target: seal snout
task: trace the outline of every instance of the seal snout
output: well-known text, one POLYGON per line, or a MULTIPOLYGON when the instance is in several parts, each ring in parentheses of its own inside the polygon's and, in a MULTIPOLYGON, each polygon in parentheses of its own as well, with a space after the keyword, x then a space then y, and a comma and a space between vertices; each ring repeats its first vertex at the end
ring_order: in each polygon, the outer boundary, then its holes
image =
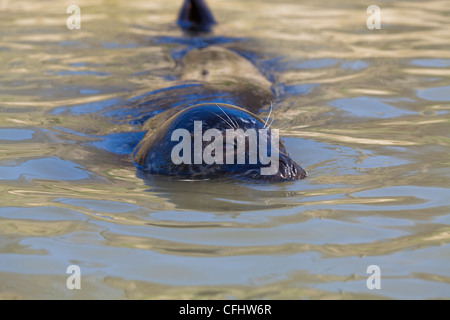
POLYGON ((304 178, 307 177, 307 172, 300 166, 290 158, 290 157, 283 154, 280 154, 278 175, 281 179, 292 180, 299 180, 304 178))

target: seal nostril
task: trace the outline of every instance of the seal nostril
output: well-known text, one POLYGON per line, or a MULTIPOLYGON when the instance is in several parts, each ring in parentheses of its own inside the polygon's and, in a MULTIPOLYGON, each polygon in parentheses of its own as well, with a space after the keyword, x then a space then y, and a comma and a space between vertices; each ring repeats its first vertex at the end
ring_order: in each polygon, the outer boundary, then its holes
POLYGON ((290 169, 287 163, 282 159, 280 159, 279 166, 279 171, 281 175, 284 178, 288 178, 290 169))

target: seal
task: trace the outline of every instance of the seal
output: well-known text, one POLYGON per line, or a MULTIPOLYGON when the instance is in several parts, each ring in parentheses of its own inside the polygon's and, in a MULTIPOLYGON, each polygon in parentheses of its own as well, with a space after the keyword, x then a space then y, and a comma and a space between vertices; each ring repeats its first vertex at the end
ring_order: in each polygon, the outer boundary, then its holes
MULTIPOLYGON (((202 178, 230 177, 255 181, 267 181, 271 182, 303 179, 308 174, 289 155, 283 142, 256 113, 262 106, 269 105, 274 98, 270 83, 251 62, 234 52, 217 46, 209 46, 205 48, 194 48, 185 54, 179 66, 179 77, 183 82, 200 83, 205 92, 216 92, 233 96, 244 108, 234 105, 216 102, 205 102, 183 109, 180 106, 168 109, 147 120, 143 127, 149 130, 133 151, 132 156, 140 175, 165 175, 183 178, 202 178), (180 148, 182 142, 188 145, 180 148), (196 141, 199 131, 201 135, 196 141), (233 137, 228 135, 232 131, 233 137)), ((185 0, 178 19, 178 25, 192 36, 197 36, 201 33, 208 32, 216 22, 211 12, 203 0, 185 0)))
POLYGON ((211 178, 228 176, 233 178, 273 182, 291 180, 298 180, 306 177, 306 171, 291 159, 282 140, 277 140, 277 146, 269 142, 273 136, 272 131, 260 117, 242 108, 228 104, 210 103, 202 103, 180 111, 163 123, 156 132, 148 132, 134 150, 133 157, 136 165, 140 171, 146 174, 158 174, 181 177, 204 178, 211 178), (209 148, 213 157, 220 161, 209 162, 203 158, 199 162, 195 159, 199 149, 201 154, 205 154, 212 138, 208 139, 203 138, 200 143, 200 148, 196 150, 195 142, 190 144, 188 149, 183 149, 184 162, 175 162, 174 153, 179 142, 178 137, 175 133, 181 129, 186 130, 188 139, 196 134, 196 123, 201 123, 203 133, 213 128, 215 133, 214 142, 220 137, 223 142, 223 150, 218 149, 222 147, 209 148), (266 150, 268 156, 277 155, 277 167, 272 174, 264 174, 262 169, 268 167, 261 157, 255 157, 255 161, 251 161, 252 146, 249 133, 256 132, 266 131, 267 141, 261 141, 261 136, 255 150, 257 155, 261 155, 262 149, 266 150), (229 134, 232 130, 234 134, 233 138, 229 140, 229 134), (244 161, 239 161, 240 151, 244 161), (228 153, 232 155, 228 158, 228 153))

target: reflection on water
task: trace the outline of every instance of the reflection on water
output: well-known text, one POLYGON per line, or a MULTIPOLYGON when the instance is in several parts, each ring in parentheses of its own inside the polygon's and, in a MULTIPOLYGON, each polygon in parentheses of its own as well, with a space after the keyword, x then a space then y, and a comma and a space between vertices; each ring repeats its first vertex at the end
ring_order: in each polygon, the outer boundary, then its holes
MULTIPOLYGON (((0 49, 0 175, 0 298, 420 298, 450 298, 449 134, 450 84, 449 22, 450 4, 446 1, 390 2, 382 3, 382 30, 367 30, 366 1, 333 1, 325 6, 314 1, 209 1, 219 23, 212 36, 188 38, 174 24, 179 5, 161 1, 81 1, 82 29, 69 31, 65 26, 66 8, 65 3, 5 2, 2 6, 0 49), (291 156, 309 172, 307 180, 278 184, 264 184, 230 180, 198 181, 178 181, 165 177, 138 177, 129 155, 147 130, 155 130, 169 114, 200 102, 209 101, 247 105, 264 117, 268 115, 269 103, 252 104, 254 97, 244 97, 239 87, 250 93, 251 84, 246 78, 270 87, 275 109, 273 127, 279 128, 291 156), (248 60, 255 68, 222 83, 186 80, 186 57, 191 50, 213 46, 223 48, 248 60), (66 289, 66 268, 73 263, 82 269, 82 291, 66 289), (379 265, 382 273, 382 290, 367 290, 368 265, 379 265)), ((223 62, 215 72, 221 73, 225 67, 223 62)))

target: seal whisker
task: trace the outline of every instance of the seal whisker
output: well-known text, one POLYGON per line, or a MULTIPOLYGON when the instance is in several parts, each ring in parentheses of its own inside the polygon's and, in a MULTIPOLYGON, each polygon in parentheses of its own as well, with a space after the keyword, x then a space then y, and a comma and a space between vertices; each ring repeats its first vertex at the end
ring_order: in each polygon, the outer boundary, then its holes
POLYGON ((267 124, 269 120, 272 113, 273 107, 272 100, 271 102, 270 111, 268 116, 264 125, 264 128, 268 127, 267 126, 267 124))
POLYGON ((274 121, 274 117, 272 117, 271 121, 267 128, 268 128, 269 130, 272 125, 274 121))
POLYGON ((217 103, 216 105, 227 117, 231 122, 232 124, 235 124, 235 127, 233 128, 238 129, 238 126, 236 122, 234 123, 233 122, 229 115, 226 113, 225 112, 217 103))
POLYGON ((218 114, 219 113, 212 112, 213 114, 217 116, 221 119, 232 129, 234 129, 234 126, 228 121, 218 114))
POLYGON ((238 125, 237 121, 235 117, 231 116, 231 120, 232 118, 234 120, 235 128, 238 129, 238 125))
POLYGON ((270 128, 274 121, 274 118, 272 118, 271 122, 267 128, 270 129, 270 128))

